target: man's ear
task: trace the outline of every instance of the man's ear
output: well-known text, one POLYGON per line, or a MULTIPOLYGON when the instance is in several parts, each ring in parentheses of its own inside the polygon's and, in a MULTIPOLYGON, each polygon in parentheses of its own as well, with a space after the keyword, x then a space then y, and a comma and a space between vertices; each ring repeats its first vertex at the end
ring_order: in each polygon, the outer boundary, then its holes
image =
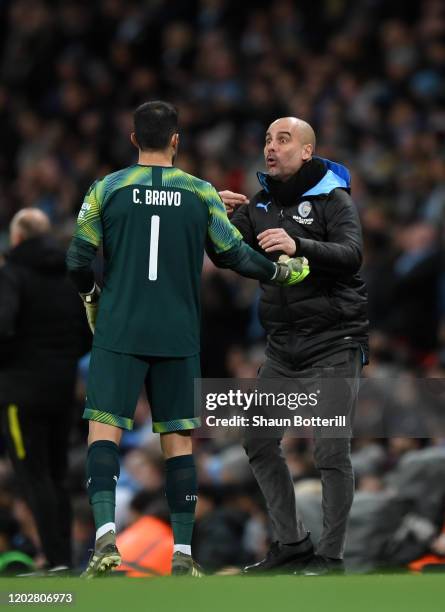
POLYGON ((130 135, 130 139, 132 144, 138 149, 140 149, 139 145, 136 138, 135 132, 132 132, 130 135))
POLYGON ((11 247, 14 248, 20 244, 23 240, 23 236, 20 231, 16 228, 15 228, 10 231, 10 234, 9 239, 11 247))
POLYGON ((313 152, 313 148, 312 144, 306 144, 303 146, 302 155, 302 159, 305 161, 307 161, 311 159, 313 152))
POLYGON ((178 148, 179 142, 179 135, 180 134, 176 133, 172 135, 171 141, 171 145, 175 150, 178 148))

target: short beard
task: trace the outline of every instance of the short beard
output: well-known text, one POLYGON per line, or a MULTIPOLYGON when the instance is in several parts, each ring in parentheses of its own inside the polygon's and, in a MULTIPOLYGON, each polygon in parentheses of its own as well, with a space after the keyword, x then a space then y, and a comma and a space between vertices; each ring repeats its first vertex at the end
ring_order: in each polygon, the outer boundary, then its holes
POLYGON ((283 178, 282 174, 278 168, 274 168, 272 173, 269 169, 269 176, 274 179, 278 181, 283 181, 283 182, 287 180, 287 178, 283 178))

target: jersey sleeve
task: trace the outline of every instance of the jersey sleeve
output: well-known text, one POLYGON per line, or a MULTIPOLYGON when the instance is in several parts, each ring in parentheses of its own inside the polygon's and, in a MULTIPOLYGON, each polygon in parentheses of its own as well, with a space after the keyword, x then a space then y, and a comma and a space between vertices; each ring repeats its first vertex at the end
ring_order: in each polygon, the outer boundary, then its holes
POLYGON ((209 212, 208 235, 208 240, 216 253, 222 253, 231 249, 239 245, 242 240, 242 236, 238 229, 230 223, 223 203, 219 195, 214 187, 209 184, 205 192, 205 200, 208 206, 209 212))
POLYGON ((101 211, 104 193, 104 180, 97 181, 91 185, 85 196, 84 201, 78 214, 77 223, 73 238, 77 238, 85 241, 97 248, 100 244, 102 240, 103 234, 101 211))

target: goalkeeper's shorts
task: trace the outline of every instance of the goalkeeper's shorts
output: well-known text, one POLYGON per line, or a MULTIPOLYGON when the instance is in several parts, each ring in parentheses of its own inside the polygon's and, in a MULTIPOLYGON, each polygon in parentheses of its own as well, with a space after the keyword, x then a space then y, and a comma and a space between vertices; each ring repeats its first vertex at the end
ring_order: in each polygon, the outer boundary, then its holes
POLYGON ((133 428, 136 405, 144 383, 150 405, 154 432, 163 433, 195 429, 200 426, 200 418, 194 414, 194 379, 200 377, 200 361, 199 354, 184 358, 142 356, 118 353, 93 346, 88 376, 86 404, 83 418, 108 424, 129 430, 133 428))

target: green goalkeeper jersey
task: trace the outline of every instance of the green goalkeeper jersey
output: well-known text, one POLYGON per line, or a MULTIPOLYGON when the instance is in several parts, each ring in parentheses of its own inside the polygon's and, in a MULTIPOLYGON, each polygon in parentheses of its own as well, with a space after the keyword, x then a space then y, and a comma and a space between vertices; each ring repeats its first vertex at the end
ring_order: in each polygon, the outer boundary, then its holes
POLYGON ((68 266, 75 267, 83 247, 87 246, 92 260, 98 247, 102 243, 105 262, 104 282, 94 336, 94 346, 122 353, 177 357, 196 355, 200 349, 200 280, 205 244, 208 239, 215 253, 224 253, 241 243, 241 234, 229 221, 222 201, 212 185, 173 167, 149 166, 135 164, 95 182, 89 189, 79 213, 75 233, 68 254, 68 266))

